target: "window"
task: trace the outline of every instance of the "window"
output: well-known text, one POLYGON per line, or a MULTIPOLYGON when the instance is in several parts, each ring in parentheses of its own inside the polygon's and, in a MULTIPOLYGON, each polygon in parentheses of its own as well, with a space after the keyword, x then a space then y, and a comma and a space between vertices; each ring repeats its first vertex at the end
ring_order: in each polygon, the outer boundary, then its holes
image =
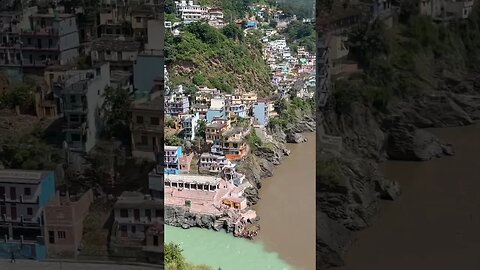
POLYGON ((143 145, 147 145, 148 143, 148 137, 146 136, 141 136, 141 144, 143 145))
POLYGON ((107 50, 106 53, 106 55, 111 55, 111 51, 109 50, 107 50))
POLYGON ((54 244, 55 242, 54 231, 49 231, 49 243, 54 244))
POLYGON ((70 122, 79 122, 80 118, 79 119, 79 115, 72 114, 71 116, 70 114, 70 122))
POLYGON ((159 125, 159 118, 157 117, 151 117, 150 120, 151 125, 159 125))
POLYGON ((143 116, 137 116, 136 118, 137 122, 136 120, 137 124, 143 124, 144 123, 143 118, 143 116))
POLYGON ((32 43, 32 42, 31 38, 28 38, 27 41, 28 45, 31 45, 32 43))
POLYGON ((27 214, 28 216, 32 216, 33 214, 33 209, 29 207, 28 209, 27 207, 27 214))
POLYGON ((24 195, 29 196, 31 195, 31 188, 26 187, 25 189, 24 187, 24 195))
POLYGON ((160 209, 156 209, 155 211, 155 215, 158 219, 159 218, 163 215, 161 215, 161 210, 160 209))
POLYGON ((138 209, 134 209, 134 219, 136 220, 140 220, 140 210, 138 209))
POLYGON ((0 196, 3 196, 5 193, 5 187, 4 186, 0 186, 0 196))
POLYGON ((136 233, 136 227, 134 224, 131 228, 131 232, 134 233, 136 233))
POLYGON ((76 96, 75 95, 71 95, 70 98, 70 102, 72 103, 76 103, 76 96))
POLYGON ((139 23, 141 22, 141 17, 136 17, 136 22, 139 23))
POLYGON ((60 239, 65 239, 66 238, 66 234, 65 231, 58 231, 57 233, 57 237, 60 239))
POLYGON ((6 215, 6 207, 7 206, 4 205, 0 206, 0 213, 2 216, 3 219, 3 215, 6 215))
POLYGON ((49 48, 51 48, 53 45, 53 41, 54 40, 50 39, 48 41, 49 48))
POLYGON ((15 200, 16 200, 16 188, 14 187, 10 187, 10 199, 15 200))
POLYGON ((71 134, 71 141, 74 142, 79 142, 80 140, 80 134, 71 134))
POLYGON ((153 245, 155 246, 159 246, 159 237, 155 235, 154 237, 153 235, 153 245))
POLYGON ((128 210, 126 209, 121 209, 120 212, 120 217, 124 218, 128 218, 128 210))

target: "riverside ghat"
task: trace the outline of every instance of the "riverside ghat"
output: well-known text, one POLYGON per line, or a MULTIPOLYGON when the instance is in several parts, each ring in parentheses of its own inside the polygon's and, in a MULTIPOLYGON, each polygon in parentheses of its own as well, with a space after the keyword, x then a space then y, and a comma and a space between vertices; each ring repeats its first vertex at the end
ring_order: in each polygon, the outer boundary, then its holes
POLYGON ((244 192, 251 184, 246 181, 244 175, 236 172, 234 164, 227 163, 220 170, 216 176, 208 175, 182 174, 166 174, 164 177, 164 194, 165 206, 177 209, 177 211, 166 212, 166 222, 168 224, 168 220, 174 220, 174 224, 168 225, 180 226, 186 228, 191 226, 178 222, 179 218, 174 215, 179 210, 183 213, 181 219, 185 219, 186 215, 197 221, 191 225, 202 227, 203 220, 207 220, 211 221, 207 227, 215 230, 219 230, 225 228, 228 232, 233 232, 234 236, 252 239, 257 233, 254 224, 257 220, 257 216, 256 212, 248 207, 244 192))

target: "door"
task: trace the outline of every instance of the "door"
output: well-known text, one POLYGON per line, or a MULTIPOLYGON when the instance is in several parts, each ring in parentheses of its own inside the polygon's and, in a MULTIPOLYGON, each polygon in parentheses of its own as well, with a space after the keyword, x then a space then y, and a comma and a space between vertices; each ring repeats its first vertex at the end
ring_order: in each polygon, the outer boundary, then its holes
POLYGON ((49 243, 54 244, 55 242, 55 240, 54 231, 49 231, 49 243))

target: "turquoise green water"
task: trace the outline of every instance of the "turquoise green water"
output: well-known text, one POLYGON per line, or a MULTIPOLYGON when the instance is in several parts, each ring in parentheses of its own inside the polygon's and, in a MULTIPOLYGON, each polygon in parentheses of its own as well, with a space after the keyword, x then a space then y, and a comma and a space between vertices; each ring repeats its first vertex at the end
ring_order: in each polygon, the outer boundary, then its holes
POLYGON ((292 270, 293 268, 279 258, 278 254, 267 252, 261 243, 253 242, 240 238, 236 238, 229 234, 215 231, 197 228, 184 229, 165 225, 165 243, 173 242, 180 245, 183 250, 183 254, 190 263, 197 264, 203 264, 211 266, 216 270, 220 267, 223 270, 265 270, 271 269, 276 270, 292 270))

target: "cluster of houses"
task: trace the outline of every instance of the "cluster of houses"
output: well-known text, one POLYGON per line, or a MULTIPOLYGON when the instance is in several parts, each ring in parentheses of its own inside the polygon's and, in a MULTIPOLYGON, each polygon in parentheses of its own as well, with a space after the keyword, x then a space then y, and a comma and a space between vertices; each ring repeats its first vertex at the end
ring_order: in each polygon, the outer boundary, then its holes
POLYGON ((298 81, 302 81, 301 89, 297 89, 296 96, 300 98, 313 98, 315 91, 314 92, 315 82, 315 75, 316 55, 305 50, 304 46, 299 46, 295 54, 292 53, 284 38, 276 39, 269 41, 267 38, 276 32, 271 29, 263 40, 264 42, 263 55, 272 72, 272 82, 277 88, 282 97, 287 97, 288 92, 294 88, 294 84, 298 81))
MULTIPOLYGON (((53 0, 45 7, 24 1, 24 10, 11 10, 7 4, 0 13, 0 70, 9 77, 8 83, 21 82, 26 75, 34 75, 38 78, 35 94, 35 113, 40 118, 59 119, 58 133, 62 134, 66 162, 77 170, 82 168, 85 155, 91 153, 97 144, 104 127, 101 120, 101 110, 107 88, 135 91, 131 112, 134 117, 131 127, 134 154, 147 152, 154 156, 163 156, 159 145, 163 145, 163 79, 164 66, 163 45, 164 40, 163 13, 163 2, 155 0, 107 0, 101 2, 100 7, 74 6, 68 1, 61 5, 53 5, 53 0), (144 122, 135 116, 145 112, 149 112, 153 117, 145 117, 144 122), (144 142, 145 130, 148 135, 148 143, 144 142), (154 118, 159 108, 161 113, 158 118, 154 118), (157 103, 156 95, 161 97, 157 103)), ((60 255, 75 257, 80 254, 84 219, 94 198, 92 191, 81 194, 70 195, 59 186, 62 173, 38 171, 4 170, 0 172, 0 208, 2 216, 0 220, 1 235, 4 240, 0 242, 0 257, 9 258, 13 252, 19 258, 43 259, 60 255)), ((158 261, 163 248, 163 180, 152 175, 146 193, 126 192, 118 198, 113 210, 113 221, 110 238, 111 251, 120 256, 158 261)))
POLYGON ((184 0, 179 1, 175 1, 175 14, 177 18, 181 21, 181 23, 177 23, 170 21, 165 21, 165 28, 172 31, 179 32, 175 29, 182 24, 188 24, 194 22, 206 22, 210 25, 216 28, 220 28, 225 25, 224 16, 223 10, 218 7, 210 7, 198 4, 196 4, 191 0, 188 1, 184 0))

